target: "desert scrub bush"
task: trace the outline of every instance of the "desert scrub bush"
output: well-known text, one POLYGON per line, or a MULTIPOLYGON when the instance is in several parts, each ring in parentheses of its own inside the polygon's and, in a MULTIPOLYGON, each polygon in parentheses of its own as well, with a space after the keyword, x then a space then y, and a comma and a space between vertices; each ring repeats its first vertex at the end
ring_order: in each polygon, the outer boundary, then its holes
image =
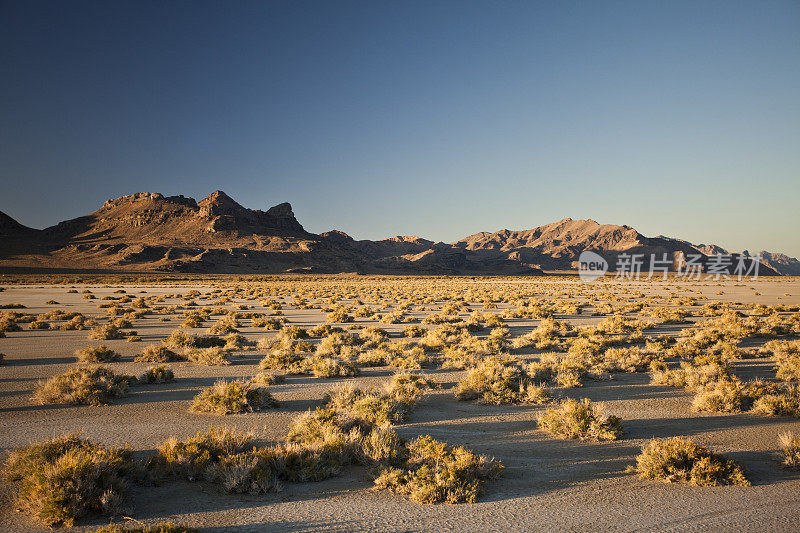
POLYGON ((249 346, 253 344, 243 335, 239 333, 231 333, 223 337, 225 343, 223 348, 227 350, 243 350, 247 346, 249 346))
POLYGON ((700 389, 710 384, 731 379, 730 369, 727 365, 716 363, 697 366, 687 362, 682 362, 679 368, 670 370, 662 367, 654 371, 651 377, 651 383, 657 385, 664 385, 674 387, 684 387, 691 390, 695 390, 700 389))
POLYGON ((800 418, 800 391, 795 387, 791 387, 782 392, 774 391, 770 391, 760 395, 756 398, 752 405, 752 413, 769 416, 790 416, 796 418, 800 418))
POLYGON ((211 347, 209 348, 190 348, 185 350, 183 354, 187 360, 195 364, 207 366, 224 366, 230 364, 227 351, 219 347, 211 347))
POLYGON ((661 360, 661 357, 655 353, 641 350, 640 347, 631 347, 609 348, 601 355, 602 359, 599 363, 594 365, 594 368, 602 372, 624 372, 628 373, 641 372, 646 372, 654 361, 661 360))
POLYGON ((621 420, 614 416, 602 417, 598 415, 599 410, 589 399, 585 398, 581 400, 569 399, 562 400, 559 405, 548 409, 538 420, 538 427, 543 430, 555 436, 570 439, 593 440, 617 440, 622 434, 621 420))
POLYGON ((166 365, 160 365, 147 369, 137 380, 142 383, 153 384, 161 384, 174 381, 174 374, 172 370, 166 367, 166 365))
POLYGON ((227 317, 222 319, 221 319, 215 323, 209 328, 208 332, 213 335, 223 335, 231 333, 239 333, 238 327, 240 326, 237 320, 233 318, 227 317))
POLYGON ((272 347, 267 354, 259 363, 259 368, 263 370, 281 370, 295 374, 301 374, 309 372, 307 371, 305 359, 308 354, 306 350, 311 346, 305 346, 304 342, 290 341, 281 341, 272 347))
POLYGON ((417 338, 421 337, 426 333, 426 329, 418 325, 414 324, 406 327, 403 329, 403 333, 404 337, 413 338, 417 338))
POLYGON ((47 526, 64 525, 70 527, 80 518, 90 513, 113 514, 118 511, 126 484, 126 477, 135 469, 130 450, 124 449, 109 449, 80 438, 76 435, 67 435, 19 448, 12 452, 5 463, 3 470, 4 477, 9 481, 19 483, 18 507, 47 526))
POLYGON ((747 390, 739 380, 721 380, 707 386, 697 391, 692 402, 692 408, 697 411, 717 412, 728 413, 737 413, 747 409, 753 404, 753 398, 749 395, 747 390))
POLYGON ((284 339, 291 340, 295 340, 304 339, 309 337, 309 332, 304 329, 294 325, 285 325, 280 331, 278 335, 278 340, 282 340, 284 339))
POLYGON ((121 357, 120 354, 110 349, 105 345, 101 345, 99 346, 87 346, 86 348, 76 351, 75 354, 78 362, 86 364, 106 362, 119 361, 121 357))
POLYGON ((88 335, 88 339, 103 340, 112 340, 123 339, 125 335, 115 324, 103 324, 95 327, 91 329, 88 335))
POLYGON ((323 398, 326 408, 343 413, 354 419, 362 421, 368 425, 377 425, 398 423, 403 421, 407 418, 410 407, 407 403, 399 401, 388 395, 373 389, 364 390, 350 386, 342 386, 329 391, 323 398))
POLYGON ((130 384, 136 381, 136 377, 116 374, 112 371, 103 367, 90 367, 88 368, 74 368, 62 374, 57 375, 39 384, 32 399, 41 404, 99 405, 109 402, 111 398, 127 396, 130 384))
POLYGON ((333 358, 315 358, 313 363, 312 370, 314 376, 327 378, 340 377, 351 377, 358 376, 360 372, 357 366, 351 362, 338 360, 333 358))
POLYGON ((383 390, 371 389, 364 390, 350 386, 343 386, 335 388, 327 393, 323 399, 326 407, 368 426, 377 426, 402 422, 407 418, 408 414, 427 389, 432 388, 435 384, 422 375, 404 372, 394 375, 390 381, 384 385, 383 390))
POLYGON ((191 407, 191 411, 222 415, 238 413, 259 411, 268 408, 278 407, 278 403, 265 387, 253 387, 249 383, 237 380, 231 381, 219 380, 212 386, 201 390, 199 394, 195 396, 191 407))
POLYGON ((454 392, 456 398, 460 401, 478 400, 482 403, 493 404, 516 403, 522 400, 522 393, 528 383, 527 377, 523 369, 514 363, 496 358, 489 358, 468 372, 467 376, 458 383, 454 392))
POLYGON ((387 349, 383 347, 380 347, 363 352, 358 355, 356 361, 359 366, 364 367, 369 367, 386 366, 390 357, 393 357, 387 349))
POLYGON ((51 329, 51 324, 44 320, 37 319, 29 323, 29 329, 34 330, 46 330, 51 329))
POLYGON ((789 430, 778 435, 778 439, 780 450, 779 457, 783 466, 786 468, 795 470, 800 468, 800 438, 796 436, 789 430))
POLYGON ((199 530, 180 525, 175 524, 171 522, 157 524, 149 526, 136 522, 140 525, 130 527, 118 524, 114 524, 91 530, 90 533, 199 533, 199 530))
POLYGON ((191 313, 187 314, 184 320, 181 325, 181 327, 186 328, 199 328, 203 327, 204 323, 204 317, 197 313, 191 313))
POLYGON ((400 369, 417 370, 434 366, 438 363, 438 359, 425 351, 421 346, 414 346, 404 350, 389 361, 388 366, 400 369))
POLYGON ((235 455, 254 448, 255 442, 252 435, 243 433, 227 428, 211 428, 206 432, 199 432, 185 441, 181 441, 173 437, 166 441, 159 449, 157 454, 146 461, 145 465, 146 469, 157 477, 174 476, 193 481, 206 479, 209 467, 219 462, 222 457, 235 455))
POLYGON ((474 503, 481 494, 486 480, 499 477, 503 469, 502 463, 474 453, 460 446, 451 447, 446 444, 435 440, 429 435, 414 439, 406 445, 407 458, 401 468, 384 468, 375 480, 375 484, 378 489, 387 489, 406 496, 416 502, 433 504, 442 502, 451 503, 474 503))
POLYGON ((181 330, 176 330, 162 340, 162 344, 171 348, 177 349, 192 348, 200 348, 223 347, 226 341, 218 337, 210 336, 198 336, 187 333, 181 330))
POLYGON ((662 480, 668 482, 683 482, 700 486, 737 485, 750 486, 743 470, 739 465, 723 456, 716 454, 684 437, 675 437, 668 439, 654 439, 642 448, 641 454, 636 458, 636 465, 628 470, 636 473, 643 479, 662 480))
POLYGON ((413 406, 422 396, 425 390, 437 388, 439 385, 421 374, 406 372, 401 372, 394 375, 389 382, 384 387, 385 393, 391 398, 408 406, 413 406))
POLYGON ((150 345, 145 348, 141 354, 137 355, 134 359, 135 362, 146 362, 159 363, 174 362, 184 360, 184 358, 177 353, 162 345, 150 345))
POLYGON ((791 343, 787 343, 779 345, 774 349, 776 364, 776 377, 781 380, 787 382, 796 382, 800 381, 800 341, 794 341, 791 343))

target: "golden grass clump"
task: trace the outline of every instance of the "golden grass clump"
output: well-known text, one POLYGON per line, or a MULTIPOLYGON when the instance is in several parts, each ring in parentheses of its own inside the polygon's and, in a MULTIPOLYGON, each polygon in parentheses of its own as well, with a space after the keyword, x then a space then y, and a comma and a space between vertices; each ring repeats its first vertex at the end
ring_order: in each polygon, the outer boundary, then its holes
POLYGON ((104 367, 90 367, 86 368, 73 368, 62 374, 57 375, 39 384, 32 398, 40 404, 56 404, 97 405, 108 403, 112 398, 126 396, 129 392, 130 385, 136 381, 136 377, 116 374, 112 371, 104 367))
POLYGON ((571 399, 562 400, 560 404, 549 409, 539 417, 538 424, 539 428, 555 436, 568 439, 593 440, 599 441, 619 439, 622 433, 621 419, 615 416, 600 417, 599 410, 589 399, 585 398, 581 400, 571 399))
POLYGON ((168 383, 174 381, 174 372, 165 365, 160 365, 158 366, 152 367, 146 370, 138 379, 139 383, 158 384, 168 383))
POLYGON ((137 355, 134 359, 135 362, 142 362, 161 363, 174 362, 184 360, 184 358, 174 351, 163 345, 150 345, 145 348, 141 354, 137 355))
POLYGON ((75 355, 79 363, 88 364, 107 362, 119 361, 121 357, 120 354, 104 345, 97 346, 87 346, 86 348, 76 351, 75 355))
POLYGON ((280 406, 266 387, 255 387, 246 382, 237 380, 229 381, 222 379, 210 387, 201 390, 195 397, 191 407, 191 411, 222 415, 238 413, 259 411, 268 408, 275 408, 280 406))
POLYGON ((490 404, 527 403, 545 403, 549 398, 549 394, 544 387, 535 384, 523 368, 514 363, 493 356, 469 371, 466 377, 458 383, 455 389, 455 397, 461 401, 477 400, 481 403, 490 404))
POLYGON ((76 435, 67 435, 19 448, 11 453, 4 466, 3 473, 7 481, 18 482, 20 486, 17 504, 19 508, 47 526, 63 525, 71 528, 79 518, 91 513, 112 515, 118 512, 126 484, 126 477, 135 469, 130 450, 124 449, 109 449, 80 438, 76 435))
POLYGON ((781 449, 780 458, 783 466, 788 469, 800 469, 800 437, 795 436, 791 431, 787 431, 778 435, 778 441, 781 449))
POLYGON ((637 464, 628 470, 634 472, 644 479, 662 480, 668 482, 683 482, 700 486, 736 485, 750 486, 743 469, 739 465, 723 456, 716 454, 684 437, 674 437, 669 439, 654 439, 642 448, 642 453, 636 458, 637 464))
POLYGON ((207 348, 191 348, 187 349, 183 352, 183 356, 189 361, 195 364, 207 366, 222 366, 229 365, 228 352, 224 349, 220 347, 209 347, 207 348))
POLYGON ((401 466, 384 468, 375 480, 375 484, 378 489, 390 490, 406 496, 413 501, 430 504, 444 502, 453 504, 465 502, 474 503, 481 494, 486 481, 499 477, 503 470, 502 463, 474 453, 460 446, 453 447, 438 441, 427 435, 410 441, 405 447, 407 458, 401 466))
POLYGON ((103 340, 113 340, 122 339, 126 336, 115 324, 106 324, 97 326, 91 329, 88 335, 88 339, 103 340))

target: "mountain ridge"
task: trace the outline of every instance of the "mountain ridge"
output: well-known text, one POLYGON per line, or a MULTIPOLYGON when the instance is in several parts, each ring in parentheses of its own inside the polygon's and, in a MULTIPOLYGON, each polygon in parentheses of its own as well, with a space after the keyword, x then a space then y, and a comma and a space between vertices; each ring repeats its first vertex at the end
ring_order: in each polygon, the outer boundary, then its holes
MULTIPOLYGON (((593 250, 605 256, 612 268, 621 254, 643 253, 646 268, 649 255, 666 256, 676 268, 682 254, 701 254, 705 263, 710 255, 727 252, 715 245, 693 245, 687 241, 663 236, 646 237, 628 225, 601 224, 597 221, 565 219, 527 230, 503 230, 475 233, 453 243, 436 242, 418 236, 398 235, 379 240, 358 240, 337 229, 317 234, 309 233, 296 218, 290 203, 282 202, 264 211, 245 207, 219 189, 198 202, 190 197, 141 192, 107 200, 97 211, 39 230, 26 227, 0 211, 0 268, 61 269, 78 265, 86 269, 200 272, 315 272, 326 273, 349 272, 399 274, 540 274, 545 270, 575 270, 582 250, 593 250)), ((800 275, 800 262, 783 254, 764 252, 763 273, 800 275)))

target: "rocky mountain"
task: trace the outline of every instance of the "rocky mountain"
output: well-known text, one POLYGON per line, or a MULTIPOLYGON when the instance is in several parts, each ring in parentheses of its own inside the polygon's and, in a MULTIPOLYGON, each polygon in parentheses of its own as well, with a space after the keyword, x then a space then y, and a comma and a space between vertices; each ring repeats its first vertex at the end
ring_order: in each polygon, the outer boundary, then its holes
POLYGON ((780 274, 790 276, 800 276, 800 262, 798 259, 779 253, 771 253, 763 250, 760 254, 762 259, 762 263, 772 268, 780 273, 780 274))
MULTIPOLYGON (((0 212, 0 269, 65 269, 76 270, 282 273, 286 272, 420 274, 538 274, 545 270, 576 270, 579 253, 588 249, 604 255, 613 269, 620 254, 644 254, 646 269, 650 255, 667 258, 675 269, 683 255, 702 254, 704 259, 722 248, 693 244, 668 237, 647 238, 628 226, 600 224, 592 220, 564 220, 525 231, 482 232, 453 243, 434 242, 417 236, 397 236, 377 241, 356 240, 337 229, 317 235, 307 232, 296 218, 289 203, 281 203, 264 211, 245 208, 220 190, 199 201, 183 196, 166 197, 157 193, 138 193, 109 200, 93 213, 41 230, 29 228, 0 212)), ((798 261, 779 254, 770 254, 764 265, 765 273, 796 272, 798 261)))

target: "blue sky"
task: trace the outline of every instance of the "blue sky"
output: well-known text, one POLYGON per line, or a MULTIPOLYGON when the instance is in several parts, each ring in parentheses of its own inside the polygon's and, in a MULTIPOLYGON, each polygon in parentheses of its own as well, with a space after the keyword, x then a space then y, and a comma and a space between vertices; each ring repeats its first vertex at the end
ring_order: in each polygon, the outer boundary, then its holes
POLYGON ((248 207, 264 209, 288 200, 305 228, 316 233, 336 228, 362 239, 411 234, 451 242, 477 231, 525 229, 568 217, 631 225, 646 235, 667 234, 700 243, 712 241, 733 250, 766 249, 800 255, 800 1, 652 2, 289 1, 235 2, 48 2, 4 0, 0 10, 0 210, 35 228, 94 211, 105 199, 142 190, 202 197, 220 188, 248 207))

